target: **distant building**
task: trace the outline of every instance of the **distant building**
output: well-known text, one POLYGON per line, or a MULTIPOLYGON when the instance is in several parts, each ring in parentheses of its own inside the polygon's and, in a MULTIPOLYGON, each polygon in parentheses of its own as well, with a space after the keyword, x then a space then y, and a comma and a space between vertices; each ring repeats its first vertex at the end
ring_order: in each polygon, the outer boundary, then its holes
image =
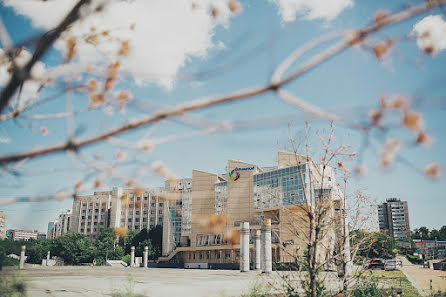
POLYGON ((6 238, 6 226, 7 216, 4 212, 0 211, 0 239, 2 239, 6 238))
POLYGON ((8 230, 7 231, 7 237, 11 240, 15 241, 22 240, 36 239, 41 238, 42 235, 46 235, 36 230, 32 231, 28 230, 20 230, 14 229, 10 229, 8 230))
POLYGON ((445 258, 446 256, 446 241, 430 240, 413 240, 413 246, 414 252, 423 255, 424 258, 432 258, 436 259, 441 258, 445 258))
POLYGON ((47 238, 50 239, 57 237, 55 235, 55 233, 56 235, 55 230, 56 232, 55 227, 57 223, 57 220, 54 221, 51 221, 48 223, 47 238))
POLYGON ((75 197, 73 201, 73 208, 72 217, 69 230, 73 232, 77 232, 85 234, 94 240, 104 228, 111 228, 124 227, 130 230, 135 230, 139 231, 145 228, 149 229, 159 225, 163 225, 163 221, 165 209, 164 200, 166 196, 166 190, 162 188, 126 189, 115 187, 112 191, 96 192, 92 195, 75 197))
POLYGON ((60 236, 69 232, 69 227, 71 223, 72 211, 73 210, 67 210, 67 211, 60 214, 57 220, 48 222, 48 225, 47 238, 55 238, 60 236))
POLYGON ((396 198, 388 198, 385 203, 378 205, 378 214, 379 226, 380 232, 384 233, 390 236, 396 240, 410 238, 410 231, 408 210, 407 201, 402 201, 396 198))
POLYGON ((46 239, 46 234, 44 233, 38 233, 37 235, 37 239, 46 239))

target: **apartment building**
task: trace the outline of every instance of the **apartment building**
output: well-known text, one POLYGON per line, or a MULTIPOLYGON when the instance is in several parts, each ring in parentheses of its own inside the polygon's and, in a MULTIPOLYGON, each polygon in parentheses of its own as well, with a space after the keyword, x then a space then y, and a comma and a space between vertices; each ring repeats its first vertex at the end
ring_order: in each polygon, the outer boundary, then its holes
POLYGON ((70 227, 72 214, 72 210, 67 210, 67 211, 60 214, 59 213, 58 219, 54 221, 50 221, 48 224, 47 238, 55 238, 67 233, 70 231, 70 227))
POLYGON ((385 203, 378 205, 378 212, 379 228, 380 232, 384 233, 390 236, 396 240, 410 238, 410 232, 409 217, 408 210, 407 201, 402 201, 396 198, 387 198, 385 203))
POLYGON ((74 197, 72 213, 70 224, 70 231, 82 233, 88 235, 94 240, 104 228, 110 228, 123 227, 133 230, 141 230, 144 228, 152 228, 158 225, 162 225, 164 216, 164 203, 166 191, 162 188, 126 189, 116 187, 110 191, 96 192, 92 195, 74 197))
POLYGON ((6 238, 6 228, 7 216, 4 212, 0 211, 0 239, 2 239, 6 238))

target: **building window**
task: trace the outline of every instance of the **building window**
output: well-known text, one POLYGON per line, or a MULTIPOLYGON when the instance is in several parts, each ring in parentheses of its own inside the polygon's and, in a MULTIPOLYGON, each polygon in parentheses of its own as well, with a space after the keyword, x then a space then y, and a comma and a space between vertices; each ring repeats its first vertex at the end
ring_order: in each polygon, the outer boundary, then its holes
POLYGON ((231 251, 227 250, 225 252, 225 260, 230 260, 230 252, 231 251))
POLYGON ((211 253, 212 252, 208 251, 206 252, 207 256, 207 258, 206 256, 207 260, 210 260, 211 258, 211 253))
POLYGON ((147 201, 148 199, 147 195, 146 197, 145 195, 144 200, 147 201))
POLYGON ((136 211, 135 214, 138 215, 141 213, 138 211, 136 211))
POLYGON ((139 222, 139 218, 135 218, 135 222, 139 222))
POLYGON ((159 203, 159 207, 163 207, 163 203, 159 203))
POLYGON ((139 225, 135 225, 135 230, 139 230, 139 225))
POLYGON ((87 229, 87 232, 90 233, 91 231, 91 229, 87 229))
POLYGON ((196 257, 195 252, 193 252, 193 258, 195 261, 196 257))
POLYGON ((147 218, 143 218, 143 222, 147 222, 147 218))
POLYGON ((164 212, 161 210, 160 209, 158 213, 161 214, 164 212))
POLYGON ((82 227, 81 232, 84 232, 84 229, 82 227))
POLYGON ((200 260, 203 260, 204 258, 204 253, 202 250, 200 253, 200 260))
POLYGON ((130 218, 128 218, 128 222, 132 222, 132 219, 130 218))

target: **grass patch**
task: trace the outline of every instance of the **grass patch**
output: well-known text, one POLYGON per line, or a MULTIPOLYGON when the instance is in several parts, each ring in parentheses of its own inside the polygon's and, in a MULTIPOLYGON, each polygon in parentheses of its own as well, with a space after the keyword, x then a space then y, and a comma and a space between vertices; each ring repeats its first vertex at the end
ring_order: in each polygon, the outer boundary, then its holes
POLYGON ((416 288, 412 286, 411 282, 407 278, 402 271, 369 271, 368 273, 364 273, 362 277, 369 278, 375 278, 379 283, 384 285, 388 287, 401 287, 403 291, 403 296, 418 297, 422 297, 416 288))
POLYGON ((0 273, 0 296, 3 297, 26 297, 26 286, 21 276, 18 271, 14 271, 13 273, 9 274, 0 273))

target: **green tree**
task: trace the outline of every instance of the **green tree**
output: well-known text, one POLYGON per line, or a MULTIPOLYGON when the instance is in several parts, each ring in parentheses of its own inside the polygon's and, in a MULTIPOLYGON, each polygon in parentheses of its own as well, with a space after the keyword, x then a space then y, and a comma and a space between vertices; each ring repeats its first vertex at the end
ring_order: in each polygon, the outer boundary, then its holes
MULTIPOLYGON (((163 230, 161 225, 157 225, 157 226, 149 230, 149 238, 151 242, 153 250, 154 250, 153 257, 155 259, 161 256, 162 248, 162 236, 163 230)), ((149 258, 151 258, 150 253, 149 254, 149 258)))
POLYGON ((12 241, 8 239, 2 239, 4 240, 0 240, 0 246, 2 246, 4 250, 6 255, 13 254, 20 255, 20 251, 22 243, 21 241, 12 241))
POLYGON ((63 258, 66 264, 77 265, 84 263, 91 262, 96 255, 96 249, 90 240, 87 235, 79 233, 70 232, 59 237, 54 240, 54 246, 52 252, 55 255, 63 258))
POLYGON ((95 257, 103 262, 104 262, 108 259, 112 260, 116 260, 121 259, 124 255, 124 249, 116 243, 116 236, 113 229, 107 228, 109 229, 104 229, 95 241, 94 245, 97 251, 95 257))
POLYGON ((52 250, 53 248, 53 240, 49 239, 45 239, 33 240, 31 239, 26 242, 26 249, 27 261, 28 263, 39 264, 42 262, 42 259, 46 259, 47 253, 47 252, 52 250))
POLYGON ((389 237, 382 233, 376 232, 371 234, 367 233, 362 233, 355 230, 352 234, 352 244, 356 245, 360 242, 360 246, 358 251, 358 255, 365 258, 383 258, 387 259, 395 257, 397 245, 393 239, 389 237))
POLYGON ((429 236, 430 232, 428 228, 426 227, 420 227, 418 230, 420 234, 420 237, 418 238, 425 239, 429 239, 429 236))
POLYGON ((130 230, 126 233, 128 234, 123 238, 123 245, 125 249, 125 253, 128 254, 130 253, 131 246, 133 245, 133 241, 134 237, 138 234, 138 232, 134 230, 130 230))
POLYGON ((446 240, 446 225, 445 225, 441 227, 439 233, 440 231, 440 236, 439 240, 446 240))

